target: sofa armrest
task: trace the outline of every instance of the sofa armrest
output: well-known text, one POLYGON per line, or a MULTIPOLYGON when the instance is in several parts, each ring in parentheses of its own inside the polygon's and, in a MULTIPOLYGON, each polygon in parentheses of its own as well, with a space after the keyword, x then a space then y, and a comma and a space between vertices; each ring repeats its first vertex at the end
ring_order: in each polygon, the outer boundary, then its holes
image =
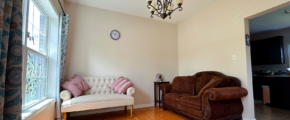
POLYGON ((247 96, 248 92, 245 88, 239 87, 226 87, 222 88, 212 88, 206 91, 205 94, 207 93, 211 93, 212 95, 213 96, 209 97, 209 100, 212 101, 227 100, 241 98, 245 96, 247 96))
POLYGON ((135 89, 133 87, 129 87, 126 92, 127 95, 131 96, 135 93, 135 89))
POLYGON ((160 86, 160 90, 162 90, 162 94, 164 95, 168 93, 170 93, 172 86, 172 84, 161 84, 160 86))
POLYGON ((60 98, 64 101, 70 100, 71 99, 71 95, 70 91, 66 90, 64 90, 60 92, 60 98))

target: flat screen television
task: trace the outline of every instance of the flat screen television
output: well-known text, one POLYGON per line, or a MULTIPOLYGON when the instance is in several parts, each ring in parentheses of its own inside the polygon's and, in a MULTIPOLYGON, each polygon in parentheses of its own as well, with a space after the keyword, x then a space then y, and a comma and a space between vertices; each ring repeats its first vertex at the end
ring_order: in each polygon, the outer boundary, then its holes
POLYGON ((267 39, 251 41, 251 55, 252 65, 261 65, 278 64, 284 64, 285 62, 284 52, 283 45, 283 36, 276 36, 278 37, 267 38, 267 39))

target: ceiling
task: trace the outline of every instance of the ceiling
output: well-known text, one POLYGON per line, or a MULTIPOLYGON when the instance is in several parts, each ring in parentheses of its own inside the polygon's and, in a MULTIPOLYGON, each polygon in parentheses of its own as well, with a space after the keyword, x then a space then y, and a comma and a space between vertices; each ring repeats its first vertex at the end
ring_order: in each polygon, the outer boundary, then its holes
POLYGON ((250 33, 253 34, 262 32, 267 31, 277 30, 290 27, 290 14, 283 14, 285 10, 290 11, 290 6, 289 6, 278 10, 271 12, 249 20, 250 29, 250 33))
MULTIPOLYGON (((148 9, 146 0, 65 0, 67 1, 85 5, 99 8, 128 14, 152 19, 150 17, 151 14, 148 9)), ((171 19, 167 18, 164 20, 159 17, 155 16, 154 17, 153 19, 177 24, 177 23, 181 22, 209 6, 214 3, 218 1, 219 0, 184 0, 183 5, 183 11, 179 11, 177 10, 171 15, 171 19)), ((176 0, 172 0, 175 5, 176 8, 176 0)))

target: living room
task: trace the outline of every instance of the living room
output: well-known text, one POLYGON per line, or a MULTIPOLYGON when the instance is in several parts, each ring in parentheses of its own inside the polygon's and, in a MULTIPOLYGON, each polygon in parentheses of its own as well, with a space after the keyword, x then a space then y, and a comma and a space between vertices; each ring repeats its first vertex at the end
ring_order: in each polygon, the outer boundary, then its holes
MULTIPOLYGON (((170 0, 166 2, 154 0, 133 1, 125 0, 121 1, 115 0, 97 1, 83 0, 13 0, 4 2, 3 28, 2 45, 7 48, 1 53, 4 73, 8 76, 8 80, 3 73, 1 88, 3 94, 2 99, 3 119, 49 120, 54 119, 119 119, 172 119, 176 120, 191 119, 234 119, 255 120, 254 100, 253 93, 250 48, 245 42, 245 35, 249 33, 249 19, 280 9, 290 4, 288 0, 235 0, 212 0, 206 1, 170 0), (202 103, 207 106, 206 101, 218 101, 235 99, 232 103, 224 104, 223 108, 216 110, 211 107, 205 107, 199 104, 200 109, 190 113, 186 112, 169 107, 171 103, 166 100, 167 88, 165 84, 155 90, 155 83, 160 84, 156 79, 157 73, 163 81, 175 85, 174 81, 198 80, 209 79, 202 85, 196 85, 193 89, 199 88, 192 96, 208 92, 215 96, 208 96, 202 103), (105 87, 111 87, 116 82, 122 80, 127 83, 127 89, 122 89, 119 95, 114 94, 120 92, 105 87), (230 90, 223 88, 211 88, 219 86, 216 82, 220 82, 225 79, 216 79, 217 76, 238 83, 227 86, 230 90), (155 101, 154 96, 159 89, 163 89, 162 99, 161 108, 154 106, 155 101), (77 84, 73 83, 66 89, 63 84, 76 78, 83 86, 82 91, 77 87, 70 87, 77 84), (155 2, 159 6, 167 6, 163 9, 172 9, 163 14, 155 15, 151 19, 151 14, 157 14, 158 9, 153 9, 155 2), (228 104, 236 113, 230 114, 220 113, 216 111, 223 111, 228 104), (21 52, 13 46, 23 42, 21 52), (208 85, 212 90, 217 89, 217 91, 200 90, 208 85), (9 25, 12 30, 6 30, 5 26, 9 25), (226 93, 230 96, 220 94, 216 97, 217 93, 226 93), (10 22, 7 15, 13 16, 10 22), (17 68, 18 72, 11 72, 9 68, 13 71, 17 68), (176 9, 173 13, 173 4, 176 9), (17 54, 9 52, 14 50, 17 54), (204 71, 217 71, 215 72, 202 72, 204 71), (232 107, 236 104, 240 107, 232 107), (9 77, 13 78, 11 83, 9 77), (110 103, 112 99, 117 100, 110 103), (76 95, 76 91, 81 93, 76 95)), ((196 83, 189 84, 185 83, 179 85, 180 89, 188 85, 192 88, 196 83)))

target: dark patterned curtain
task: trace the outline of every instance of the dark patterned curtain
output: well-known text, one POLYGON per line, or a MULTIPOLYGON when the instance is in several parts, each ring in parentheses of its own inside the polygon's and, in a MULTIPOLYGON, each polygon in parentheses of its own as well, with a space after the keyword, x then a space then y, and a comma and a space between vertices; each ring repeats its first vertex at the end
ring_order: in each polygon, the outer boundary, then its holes
POLYGON ((61 27, 60 25, 61 29, 60 33, 61 35, 61 54, 60 69, 60 82, 63 82, 64 81, 65 65, 66 50, 67 48, 67 36, 68 32, 69 22, 70 15, 68 14, 65 15, 67 16, 60 16, 62 20, 61 23, 61 27))
POLYGON ((22 92, 21 88, 22 78, 22 24, 23 26, 22 17, 22 0, 0 0, 0 46, 1 50, 0 55, 0 109, 0 120, 21 120, 21 115, 22 95, 21 97, 22 92))

